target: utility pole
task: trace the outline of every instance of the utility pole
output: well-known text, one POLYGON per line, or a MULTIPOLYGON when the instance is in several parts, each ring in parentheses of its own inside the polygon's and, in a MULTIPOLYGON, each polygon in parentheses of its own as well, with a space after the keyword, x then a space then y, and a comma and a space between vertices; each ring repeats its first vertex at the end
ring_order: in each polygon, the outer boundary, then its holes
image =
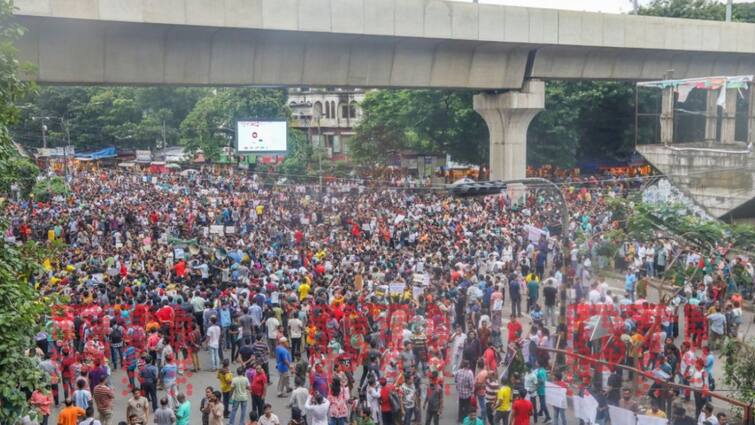
POLYGON ((166 133, 165 120, 162 120, 162 144, 161 148, 165 148, 167 146, 166 137, 166 133))
POLYGON ((725 21, 727 22, 731 22, 732 20, 732 14, 733 4, 733 0, 729 0, 727 1, 726 12, 726 16, 725 21))
POLYGON ((32 121, 36 122, 36 121, 40 120, 42 123, 41 127, 42 135, 43 148, 47 148, 47 144, 46 133, 48 129, 46 124, 45 121, 50 119, 50 117, 34 116, 33 115, 32 120, 32 121))
POLYGON ((71 148, 70 133, 67 121, 61 116, 60 120, 64 130, 66 134, 67 144, 64 150, 64 161, 65 169, 66 181, 69 182, 70 176, 68 160, 69 153, 71 148))

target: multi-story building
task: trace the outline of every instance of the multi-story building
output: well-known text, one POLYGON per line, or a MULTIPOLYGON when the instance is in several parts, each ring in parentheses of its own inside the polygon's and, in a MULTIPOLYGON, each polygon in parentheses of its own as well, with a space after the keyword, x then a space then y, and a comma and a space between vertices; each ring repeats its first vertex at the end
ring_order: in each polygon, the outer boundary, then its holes
POLYGON ((327 157, 336 160, 348 159, 348 143, 355 133, 355 128, 361 119, 362 113, 360 105, 365 95, 365 91, 361 89, 321 88, 295 88, 289 90, 288 99, 288 104, 292 111, 292 126, 306 132, 309 141, 315 147, 322 146, 327 157))

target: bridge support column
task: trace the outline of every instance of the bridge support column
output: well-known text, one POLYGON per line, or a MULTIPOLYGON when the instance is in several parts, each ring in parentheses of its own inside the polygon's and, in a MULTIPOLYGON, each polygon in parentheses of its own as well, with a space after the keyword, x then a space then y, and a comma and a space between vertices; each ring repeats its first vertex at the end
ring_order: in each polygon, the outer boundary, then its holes
POLYGON ((666 145, 673 143, 674 125, 674 112, 675 94, 673 88, 668 88, 663 90, 662 95, 660 125, 660 143, 666 145))
POLYGON ((717 95, 718 93, 710 90, 706 90, 706 101, 705 124, 705 142, 710 143, 715 143, 717 139, 717 130, 718 114, 717 95))
POLYGON ((534 117, 544 109, 545 85, 543 81, 532 80, 526 82, 521 91, 513 91, 497 94, 478 94, 473 97, 474 109, 482 116, 488 127, 490 134, 490 180, 502 180, 520 179, 526 177, 526 143, 528 126, 534 117))
POLYGON ((738 89, 727 89, 725 103, 725 107, 722 113, 721 135, 720 142, 723 143, 730 143, 735 141, 736 117, 738 89))
POLYGON ((749 144, 755 142, 755 87, 752 83, 750 86, 750 92, 748 108, 747 132, 747 143, 749 144))

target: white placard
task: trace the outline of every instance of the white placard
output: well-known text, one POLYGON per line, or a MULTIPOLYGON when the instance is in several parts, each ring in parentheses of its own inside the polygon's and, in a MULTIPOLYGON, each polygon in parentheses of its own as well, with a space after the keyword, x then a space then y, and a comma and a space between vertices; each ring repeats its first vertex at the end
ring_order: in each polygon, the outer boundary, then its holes
POLYGON ((644 425, 668 425, 668 420, 664 418, 660 418, 652 416, 642 415, 637 415, 637 423, 644 425))
POLYGON ((574 408, 575 416, 580 419, 591 424, 595 424, 596 420, 597 414, 598 403, 593 396, 589 395, 585 397, 580 397, 576 396, 573 398, 574 404, 574 408))
POLYGON ((627 409, 621 408, 616 406, 608 405, 609 410, 610 420, 612 425, 636 425, 636 418, 635 413, 627 409))
POLYGON ((545 387, 545 399, 547 404, 553 406, 564 409, 568 408, 567 407, 567 389, 555 384, 550 382, 546 382, 545 387))
POLYGON ((419 300, 421 296, 422 296, 424 292, 424 288, 420 286, 413 286, 412 289, 412 295, 415 300, 419 300))
POLYGON ((237 151, 242 152, 283 152, 287 151, 287 121, 237 121, 237 151))
POLYGON ((235 226, 226 226, 225 229, 225 234, 235 234, 236 232, 235 226))
POLYGON ((548 235, 548 232, 540 229, 534 226, 528 225, 526 225, 525 228, 527 230, 528 234, 528 238, 531 242, 535 243, 539 242, 541 236, 545 235, 547 239, 548 235))
POLYGON ((210 228, 210 234, 224 234, 224 226, 222 225, 211 225, 210 228))
POLYGON ((399 295, 403 293, 405 289, 406 285, 404 282, 394 282, 389 284, 389 293, 392 295, 399 295))

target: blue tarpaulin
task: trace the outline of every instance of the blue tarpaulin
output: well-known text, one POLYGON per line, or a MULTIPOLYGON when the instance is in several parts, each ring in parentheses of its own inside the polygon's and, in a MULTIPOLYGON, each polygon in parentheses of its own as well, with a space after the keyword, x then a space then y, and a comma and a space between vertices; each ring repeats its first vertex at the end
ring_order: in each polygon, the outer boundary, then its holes
POLYGON ((112 158, 117 157, 117 152, 115 147, 109 147, 98 151, 81 153, 76 156, 76 159, 83 160, 98 160, 108 158, 112 158))

